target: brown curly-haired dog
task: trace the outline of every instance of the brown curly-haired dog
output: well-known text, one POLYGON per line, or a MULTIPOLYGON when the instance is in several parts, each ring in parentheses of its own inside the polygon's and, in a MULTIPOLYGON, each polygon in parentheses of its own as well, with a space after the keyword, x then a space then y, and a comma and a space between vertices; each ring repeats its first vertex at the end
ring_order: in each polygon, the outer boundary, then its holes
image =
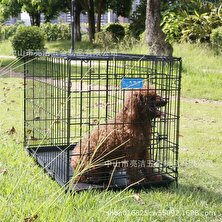
MULTIPOLYGON (((72 155, 71 164, 74 170, 81 164, 81 168, 84 168, 88 163, 90 157, 94 163, 97 159, 100 162, 110 161, 118 158, 122 161, 130 163, 127 167, 124 167, 125 170, 129 179, 129 184, 134 183, 144 178, 149 181, 152 179, 153 170, 151 166, 141 167, 131 164, 139 161, 145 161, 150 160, 149 148, 151 141, 151 132, 152 128, 151 123, 152 119, 161 116, 161 112, 157 108, 166 105, 166 101, 156 93, 156 90, 149 88, 143 88, 141 89, 135 89, 127 93, 123 107, 113 119, 109 120, 107 124, 103 125, 99 125, 88 135, 79 142, 74 149, 72 155)), ((99 167, 95 167, 90 170, 80 178, 80 182, 92 182, 96 183, 101 182, 102 178, 108 176, 112 170, 110 167, 104 165, 99 167)))

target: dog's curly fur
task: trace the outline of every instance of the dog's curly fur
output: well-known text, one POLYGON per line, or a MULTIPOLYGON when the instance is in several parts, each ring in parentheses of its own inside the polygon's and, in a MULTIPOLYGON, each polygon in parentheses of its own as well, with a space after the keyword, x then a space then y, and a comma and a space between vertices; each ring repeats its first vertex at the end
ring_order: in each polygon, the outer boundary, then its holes
MULTIPOLYGON (((107 124, 103 125, 99 125, 88 135, 81 140, 74 149, 72 154, 71 164, 74 169, 74 171, 80 162, 82 167, 85 167, 88 162, 87 154, 93 155, 93 160, 101 158, 102 162, 113 160, 117 158, 125 161, 142 160, 146 161, 151 159, 150 158, 149 148, 151 139, 151 131, 152 129, 151 122, 153 118, 160 117, 160 111, 156 108, 166 105, 166 102, 157 94, 155 89, 151 89, 150 87, 145 87, 147 88, 138 89, 127 92, 123 107, 113 119, 109 120, 107 124)), ((153 172, 152 167, 141 168, 129 166, 125 169, 129 178, 129 183, 133 183, 145 178, 150 181, 153 172)), ((105 174, 105 172, 113 171, 106 166, 96 168, 92 169, 87 173, 88 176, 82 176, 80 180, 83 182, 98 182, 105 174)))

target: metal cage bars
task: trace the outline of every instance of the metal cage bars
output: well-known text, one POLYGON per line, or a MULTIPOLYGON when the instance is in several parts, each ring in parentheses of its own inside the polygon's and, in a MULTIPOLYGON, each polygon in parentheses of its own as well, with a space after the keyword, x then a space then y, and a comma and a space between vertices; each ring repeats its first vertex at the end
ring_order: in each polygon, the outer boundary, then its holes
POLYGON ((179 129, 180 90, 181 86, 181 58, 174 58, 158 57, 143 55, 130 55, 122 54, 114 55, 108 54, 106 55, 50 55, 29 60, 25 62, 24 70, 25 74, 25 81, 24 106, 25 112, 24 137, 25 145, 32 154, 42 166, 46 168, 59 183, 64 185, 71 179, 73 170, 69 165, 71 153, 71 151, 84 135, 90 132, 94 128, 107 123, 108 120, 116 115, 123 105, 126 92, 131 90, 121 90, 121 82, 123 78, 142 78, 148 84, 152 84, 159 94, 169 102, 163 109, 165 115, 164 119, 154 119, 152 123, 153 126, 150 153, 156 171, 161 172, 168 176, 172 179, 177 181, 178 173, 177 163, 178 159, 179 129))

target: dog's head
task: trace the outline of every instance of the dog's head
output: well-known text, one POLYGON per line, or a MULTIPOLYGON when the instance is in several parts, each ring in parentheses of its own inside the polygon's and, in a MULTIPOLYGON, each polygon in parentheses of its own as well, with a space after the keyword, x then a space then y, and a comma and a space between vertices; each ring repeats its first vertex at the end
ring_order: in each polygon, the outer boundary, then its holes
POLYGON ((141 88, 143 89, 136 90, 132 90, 132 91, 128 93, 125 105, 125 108, 127 112, 127 119, 132 122, 142 122, 151 120, 154 118, 160 118, 163 113, 158 109, 161 107, 166 105, 168 103, 162 97, 157 94, 156 90, 149 88, 141 88))

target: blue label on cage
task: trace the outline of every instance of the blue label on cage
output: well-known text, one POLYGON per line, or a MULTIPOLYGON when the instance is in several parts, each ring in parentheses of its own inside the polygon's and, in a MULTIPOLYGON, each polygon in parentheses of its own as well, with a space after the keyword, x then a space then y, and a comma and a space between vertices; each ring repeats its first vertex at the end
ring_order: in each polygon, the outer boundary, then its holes
POLYGON ((122 89, 128 89, 126 88, 130 89, 128 88, 133 89, 138 89, 143 88, 143 79, 141 78, 123 78, 121 84, 122 89))

